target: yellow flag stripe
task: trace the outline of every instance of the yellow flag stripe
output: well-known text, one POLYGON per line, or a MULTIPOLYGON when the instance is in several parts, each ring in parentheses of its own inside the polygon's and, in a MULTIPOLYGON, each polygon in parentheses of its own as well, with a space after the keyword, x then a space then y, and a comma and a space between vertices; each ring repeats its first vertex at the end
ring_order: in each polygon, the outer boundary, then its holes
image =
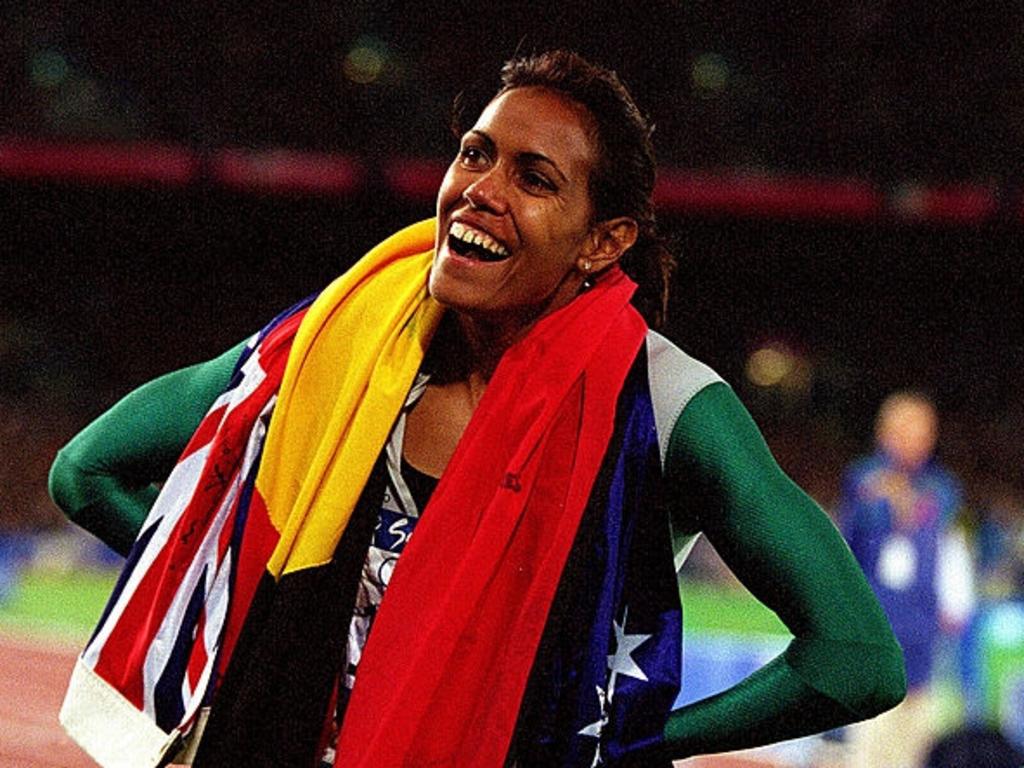
POLYGON ((267 565, 273 576, 328 563, 417 373, 443 309, 427 295, 427 281, 433 256, 434 220, 427 220, 403 229, 374 248, 319 296, 302 322, 291 351, 266 440, 256 486, 281 537, 267 565))

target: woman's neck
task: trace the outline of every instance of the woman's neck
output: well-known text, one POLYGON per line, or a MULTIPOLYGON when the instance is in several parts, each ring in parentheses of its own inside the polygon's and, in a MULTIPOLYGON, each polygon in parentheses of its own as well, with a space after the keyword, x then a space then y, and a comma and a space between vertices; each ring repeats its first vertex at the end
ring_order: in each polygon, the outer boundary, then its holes
POLYGON ((431 375, 432 383, 442 385, 460 382, 468 384, 473 391, 479 389, 479 395, 493 374, 506 350, 522 337, 525 332, 520 324, 513 326, 499 322, 492 322, 451 310, 446 312, 432 341, 424 363, 424 368, 431 375))

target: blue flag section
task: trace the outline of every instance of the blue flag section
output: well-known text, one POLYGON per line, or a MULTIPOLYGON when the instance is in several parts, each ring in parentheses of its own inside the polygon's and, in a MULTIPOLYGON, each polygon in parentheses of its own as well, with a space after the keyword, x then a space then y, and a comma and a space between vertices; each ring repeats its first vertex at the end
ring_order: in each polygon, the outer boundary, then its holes
POLYGON ((521 765, 543 764, 579 768, 620 765, 641 754, 650 754, 662 744, 665 721, 679 691, 681 672, 681 609, 670 541, 667 512, 661 503, 659 454, 652 408, 646 381, 646 361, 638 361, 621 396, 619 408, 626 410, 625 428, 614 438, 567 565, 530 680, 511 757, 521 765))

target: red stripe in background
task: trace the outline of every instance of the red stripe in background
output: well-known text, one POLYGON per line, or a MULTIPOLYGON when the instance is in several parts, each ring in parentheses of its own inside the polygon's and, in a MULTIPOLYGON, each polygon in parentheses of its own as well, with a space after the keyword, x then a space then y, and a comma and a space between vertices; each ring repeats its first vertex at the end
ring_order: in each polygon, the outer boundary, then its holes
MULTIPOLYGON (((366 171, 358 158, 346 155, 275 149, 262 150, 216 149, 206 159, 192 148, 149 142, 130 143, 53 141, 6 136, 0 138, 0 178, 54 180, 82 183, 135 185, 139 184, 178 187, 194 183, 203 177, 204 162, 213 183, 246 192, 346 196, 356 194, 365 187, 366 171)), ((870 181, 852 178, 826 178, 729 171, 714 172, 664 168, 655 189, 655 202, 663 213, 816 220, 861 221, 891 217, 898 220, 971 226, 994 218, 999 212, 999 189, 984 184, 960 183, 932 186, 909 182, 899 185, 888 195, 870 181)), ((447 165, 444 160, 405 158, 388 164, 383 170, 384 185, 394 194, 408 201, 431 203, 435 198, 447 165)), ((1024 221, 1024 202, 1014 202, 1017 222, 1024 221)))
POLYGON ((356 160, 343 155, 297 152, 284 150, 250 151, 227 149, 217 153, 211 158, 210 171, 213 179, 228 187, 244 190, 338 194, 350 194, 356 191, 362 182, 363 170, 356 160))
MULTIPOLYGON (((773 216, 803 218, 843 218, 864 219, 879 215, 884 210, 885 198, 873 185, 865 181, 848 179, 837 180, 745 174, 710 174, 691 171, 669 170, 661 173, 654 192, 655 201, 661 211, 685 213, 773 216)), ((404 159, 393 163, 384 170, 387 186, 404 198, 423 201, 433 200, 447 168, 443 162, 412 159, 404 159)))
POLYGON ((982 185, 958 184, 939 187, 929 187, 917 184, 905 184, 896 188, 892 196, 892 206, 895 212, 906 219, 957 224, 978 224, 994 217, 998 210, 998 195, 994 189, 982 185))
POLYGON ((19 179, 29 178, 112 183, 154 183, 170 186, 186 185, 197 178, 200 165, 198 157, 189 150, 181 147, 149 143, 129 144, 85 143, 62 143, 13 138, 0 138, 0 176, 19 179))
POLYGON ((711 174, 670 170, 662 173, 655 188, 655 201, 659 209, 673 212, 749 216, 766 216, 803 219, 866 219, 878 216, 884 209, 885 197, 869 182, 853 179, 829 179, 743 174, 711 174))
POLYGON ((438 189, 446 173, 447 164, 439 161, 405 158, 390 164, 384 169, 385 182, 389 188, 400 196, 409 200, 432 201, 436 198, 438 189))

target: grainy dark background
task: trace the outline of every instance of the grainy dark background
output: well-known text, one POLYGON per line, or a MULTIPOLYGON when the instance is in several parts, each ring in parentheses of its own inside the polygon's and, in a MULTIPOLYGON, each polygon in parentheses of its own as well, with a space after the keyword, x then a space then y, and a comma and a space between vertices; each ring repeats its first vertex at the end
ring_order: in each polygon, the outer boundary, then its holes
POLYGON ((48 2, 0 4, 0 152, 5 136, 49 141, 162 142, 205 156, 226 148, 284 148, 357 157, 369 178, 350 193, 331 195, 236 192, 203 179, 181 187, 0 177, 0 527, 55 521, 42 489, 48 462, 61 442, 128 389, 167 369, 212 356, 252 331, 283 307, 317 289, 376 241, 402 224, 431 214, 430 201, 401 199, 375 180, 386 167, 409 158, 444 160, 454 148, 446 122, 455 95, 492 89, 500 62, 513 53, 558 45, 576 48, 618 70, 657 125, 654 144, 668 168, 857 178, 887 193, 910 184, 978 184, 994 190, 998 211, 984 223, 909 222, 883 216, 847 222, 826 216, 794 220, 779 216, 662 214, 681 258, 668 336, 730 378, 747 402, 786 469, 827 505, 835 495, 841 465, 868 445, 874 408, 888 390, 907 385, 932 391, 946 419, 941 448, 979 505, 1000 489, 1024 490, 1024 396, 1018 380, 1024 363, 1024 281, 1021 276, 1020 172, 1024 108, 1024 16, 1005 4, 963 2, 946 8, 917 0, 834 3, 678 2, 576 4, 520 3, 342 3, 48 2), (811 364, 811 383, 789 394, 749 384, 743 369, 750 352, 769 341, 784 341, 811 364))

